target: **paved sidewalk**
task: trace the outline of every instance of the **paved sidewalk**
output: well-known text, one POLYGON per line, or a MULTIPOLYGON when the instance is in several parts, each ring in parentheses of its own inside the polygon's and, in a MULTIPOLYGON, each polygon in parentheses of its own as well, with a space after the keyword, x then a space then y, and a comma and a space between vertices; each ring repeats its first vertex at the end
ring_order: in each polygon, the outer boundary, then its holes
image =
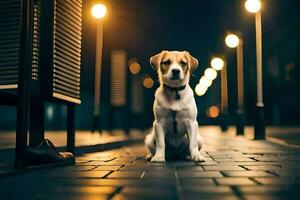
MULTIPOLYGON (((111 132, 106 131, 102 131, 102 134, 95 132, 76 130, 75 141, 75 146, 89 146, 94 145, 114 142, 119 141, 128 140, 128 138, 137 138, 141 137, 146 134, 142 132, 137 130, 132 130, 130 131, 130 135, 126 135, 126 133, 120 130, 116 130, 111 132)), ((67 137, 67 132, 65 131, 46 131, 45 134, 45 138, 49 139, 58 147, 62 147, 66 145, 67 137)), ((0 131, 0 149, 4 149, 15 148, 15 140, 16 132, 14 131, 0 131)))
POLYGON ((11 177, 0 179, 0 199, 82 199, 86 200, 97 199, 111 199, 115 200, 132 199, 140 200, 145 199, 153 200, 182 199, 214 199, 218 200, 227 199, 231 200, 240 199, 300 199, 300 150, 265 141, 251 141, 241 137, 235 137, 214 132, 209 129, 201 129, 205 139, 204 154, 207 162, 199 163, 180 161, 170 161, 164 164, 150 163, 145 160, 146 150, 142 145, 131 146, 115 150, 87 154, 77 157, 77 165, 37 171, 11 177))
MULTIPOLYGON (((91 152, 95 149, 112 149, 115 145, 123 146, 128 143, 136 143, 143 140, 147 132, 147 131, 144 132, 136 130, 131 130, 128 136, 124 131, 116 130, 112 132, 104 131, 100 134, 97 132, 92 133, 88 131, 76 131, 75 140, 76 152, 87 151, 91 152)), ((4 171, 11 171, 10 167, 14 161, 15 151, 15 139, 16 133, 12 131, 0 131, 0 177, 3 170, 4 171), (6 168, 8 164, 8 170, 6 168)), ((57 148, 58 146, 60 151, 65 151, 65 148, 67 139, 67 135, 66 131, 45 131, 45 138, 50 139, 57 148)))

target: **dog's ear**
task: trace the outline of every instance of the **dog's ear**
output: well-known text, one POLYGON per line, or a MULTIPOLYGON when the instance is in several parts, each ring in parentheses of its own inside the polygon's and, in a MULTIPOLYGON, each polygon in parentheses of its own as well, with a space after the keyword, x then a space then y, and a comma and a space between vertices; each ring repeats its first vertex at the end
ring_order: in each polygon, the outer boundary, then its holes
POLYGON ((196 70, 198 65, 198 60, 189 54, 189 52, 185 51, 185 52, 188 62, 190 72, 192 72, 196 70))
POLYGON ((150 58, 150 63, 154 70, 155 69, 157 71, 159 69, 160 63, 165 53, 167 53, 167 51, 163 51, 160 53, 155 55, 150 58))

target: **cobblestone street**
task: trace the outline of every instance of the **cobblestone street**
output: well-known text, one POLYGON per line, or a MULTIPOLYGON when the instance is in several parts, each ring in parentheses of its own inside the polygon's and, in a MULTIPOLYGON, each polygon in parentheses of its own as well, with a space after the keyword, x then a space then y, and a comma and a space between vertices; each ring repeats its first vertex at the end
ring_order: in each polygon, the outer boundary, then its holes
POLYGON ((295 199, 299 196, 300 158, 300 149, 287 147, 266 141, 254 141, 248 140, 243 137, 237 137, 204 131, 205 145, 203 151, 207 162, 198 163, 183 161, 169 161, 165 164, 146 162, 147 151, 142 144, 114 150, 86 154, 77 156, 75 166, 59 167, 51 169, 35 171, 0 179, 0 191, 1 199, 110 199, 118 200, 127 199, 160 199, 164 200, 171 199, 260 199, 295 199))

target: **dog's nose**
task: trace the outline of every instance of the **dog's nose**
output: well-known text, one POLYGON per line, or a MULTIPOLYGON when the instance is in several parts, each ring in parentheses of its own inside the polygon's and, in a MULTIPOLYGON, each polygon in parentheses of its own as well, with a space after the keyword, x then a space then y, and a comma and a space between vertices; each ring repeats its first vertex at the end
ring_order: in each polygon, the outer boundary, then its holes
POLYGON ((173 76, 178 76, 180 72, 180 70, 178 69, 172 69, 172 72, 173 76))

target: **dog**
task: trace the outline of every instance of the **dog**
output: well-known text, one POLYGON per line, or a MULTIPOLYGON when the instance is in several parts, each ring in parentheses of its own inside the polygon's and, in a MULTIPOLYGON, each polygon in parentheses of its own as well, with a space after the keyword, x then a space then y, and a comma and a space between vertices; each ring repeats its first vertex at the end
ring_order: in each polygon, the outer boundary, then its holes
POLYGON ((198 60, 185 51, 162 51, 162 52, 150 58, 150 63, 157 72, 159 77, 160 86, 155 93, 155 98, 153 106, 154 116, 153 128, 151 133, 148 134, 145 139, 145 144, 151 153, 150 157, 152 162, 164 162, 168 159, 189 159, 192 161, 204 161, 204 157, 201 155, 200 151, 202 147, 203 141, 202 137, 198 133, 197 109, 194 97, 194 93, 189 84, 190 76, 193 71, 198 67, 198 60))

